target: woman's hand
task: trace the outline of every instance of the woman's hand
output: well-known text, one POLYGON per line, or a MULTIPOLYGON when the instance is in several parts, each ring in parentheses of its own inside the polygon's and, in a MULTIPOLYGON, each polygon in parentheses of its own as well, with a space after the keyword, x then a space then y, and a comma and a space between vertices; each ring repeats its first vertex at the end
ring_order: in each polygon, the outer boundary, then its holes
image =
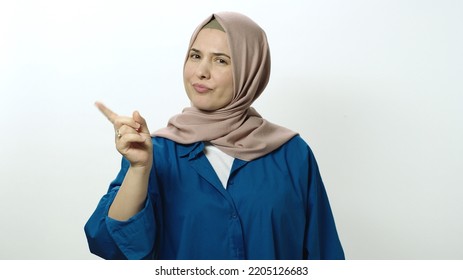
POLYGON ((116 148, 130 163, 132 168, 142 168, 146 170, 150 170, 152 165, 153 149, 150 133, 145 120, 139 113, 138 111, 133 112, 132 117, 120 116, 112 111, 100 102, 96 102, 95 105, 107 118, 113 125, 115 130, 115 138, 116 148))

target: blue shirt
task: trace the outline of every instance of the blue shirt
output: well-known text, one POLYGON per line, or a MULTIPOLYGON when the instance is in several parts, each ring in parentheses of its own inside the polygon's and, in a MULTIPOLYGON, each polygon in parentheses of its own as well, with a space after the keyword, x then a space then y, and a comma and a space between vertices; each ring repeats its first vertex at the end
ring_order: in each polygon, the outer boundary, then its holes
POLYGON ((185 145, 179 144, 167 139, 158 137, 152 138, 154 155, 153 164, 149 182, 148 195, 144 209, 127 221, 117 221, 108 217, 108 211, 129 167, 129 162, 123 158, 121 169, 85 226, 85 231, 91 252, 105 259, 307 259, 344 259, 344 255, 326 193, 313 152, 300 136, 295 136, 275 151, 252 161, 234 160, 226 190, 223 186, 203 152, 204 142, 185 145))

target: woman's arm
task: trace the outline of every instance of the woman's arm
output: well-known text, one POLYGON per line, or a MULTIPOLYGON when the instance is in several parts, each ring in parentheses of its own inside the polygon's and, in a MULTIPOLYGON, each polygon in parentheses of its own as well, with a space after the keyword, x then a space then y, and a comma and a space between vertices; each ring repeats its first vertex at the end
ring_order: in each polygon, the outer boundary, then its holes
POLYGON ((131 117, 119 116, 101 103, 94 103, 98 108, 108 119, 113 124, 116 134, 115 139, 116 149, 130 162, 130 166, 122 184, 109 210, 108 215, 110 218, 121 221, 126 221, 136 214, 143 208, 147 195, 149 175, 151 170, 153 159, 153 148, 149 131, 145 120, 136 110, 131 117))
POLYGON ((142 167, 130 167, 128 170, 124 180, 114 200, 109 209, 108 216, 113 219, 121 221, 125 221, 129 219, 139 212, 144 206, 146 200, 150 170, 142 167))
POLYGON ((334 260, 345 259, 344 253, 337 231, 333 214, 330 205, 327 193, 322 180, 316 160, 310 148, 308 148, 308 160, 304 167, 308 169, 308 217, 306 233, 306 243, 304 253, 304 258, 309 259, 325 259, 334 260))

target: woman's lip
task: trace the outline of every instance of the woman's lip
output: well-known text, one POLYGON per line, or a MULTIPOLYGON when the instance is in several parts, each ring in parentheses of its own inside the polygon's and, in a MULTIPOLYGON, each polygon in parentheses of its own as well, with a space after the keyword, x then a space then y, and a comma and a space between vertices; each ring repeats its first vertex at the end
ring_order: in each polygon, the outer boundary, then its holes
POLYGON ((207 87, 204 85, 195 83, 195 84, 192 85, 195 90, 199 93, 205 93, 211 90, 211 89, 207 87))

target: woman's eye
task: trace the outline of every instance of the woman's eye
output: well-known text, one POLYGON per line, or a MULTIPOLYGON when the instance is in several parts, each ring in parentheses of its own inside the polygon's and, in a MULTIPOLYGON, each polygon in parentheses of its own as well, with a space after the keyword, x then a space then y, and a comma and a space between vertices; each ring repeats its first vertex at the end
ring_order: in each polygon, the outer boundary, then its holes
POLYGON ((200 57, 198 54, 194 53, 192 54, 190 54, 190 58, 193 59, 199 59, 200 57))
POLYGON ((228 64, 228 63, 225 59, 217 58, 216 61, 220 64, 228 64))

